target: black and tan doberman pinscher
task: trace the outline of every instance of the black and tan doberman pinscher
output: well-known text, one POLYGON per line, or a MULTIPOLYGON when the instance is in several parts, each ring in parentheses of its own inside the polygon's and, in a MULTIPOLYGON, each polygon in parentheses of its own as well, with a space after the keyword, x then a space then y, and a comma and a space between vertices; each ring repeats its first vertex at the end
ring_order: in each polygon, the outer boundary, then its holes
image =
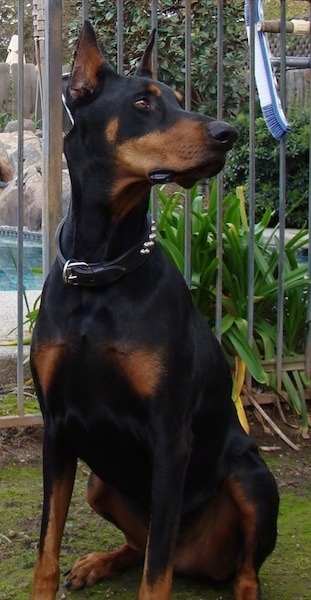
POLYGON ((110 553, 93 552, 79 559, 72 567, 65 585, 74 590, 91 585, 131 565, 144 564, 138 600, 170 600, 173 573, 210 578, 219 581, 233 579, 235 600, 259 600, 258 569, 275 546, 278 497, 275 481, 257 452, 257 448, 239 425, 231 395, 231 374, 219 344, 195 308, 182 276, 163 256, 155 241, 154 226, 148 215, 149 190, 154 183, 172 181, 190 188, 198 179, 219 173, 236 138, 235 130, 226 123, 182 110, 179 94, 151 77, 152 36, 135 76, 124 77, 116 74, 100 52, 92 26, 86 21, 80 37, 68 86, 67 100, 75 125, 64 141, 72 185, 72 200, 67 217, 57 231, 57 258, 45 283, 40 311, 33 336, 31 356, 32 371, 44 419, 44 499, 41 534, 32 595, 32 600, 54 600, 59 584, 59 551, 79 457, 89 466, 88 501, 97 513, 115 524, 125 534, 125 545, 110 553))

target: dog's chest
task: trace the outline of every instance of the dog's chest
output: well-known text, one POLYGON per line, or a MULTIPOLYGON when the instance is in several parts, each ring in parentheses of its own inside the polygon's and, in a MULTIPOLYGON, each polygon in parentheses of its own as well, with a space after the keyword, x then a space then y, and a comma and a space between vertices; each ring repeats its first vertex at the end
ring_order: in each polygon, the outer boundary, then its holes
POLYGON ((40 379, 41 388, 45 396, 49 396, 52 392, 51 388, 56 379, 62 382, 60 396, 69 394, 71 388, 76 388, 74 394, 78 393, 79 397, 86 389, 91 398, 93 393, 112 396, 128 389, 129 393, 134 394, 143 401, 153 396, 156 392, 162 378, 165 374, 163 355, 161 348, 155 348, 127 340, 105 340, 99 339, 91 342, 86 335, 79 338, 55 343, 47 342, 37 347, 33 357, 40 379))

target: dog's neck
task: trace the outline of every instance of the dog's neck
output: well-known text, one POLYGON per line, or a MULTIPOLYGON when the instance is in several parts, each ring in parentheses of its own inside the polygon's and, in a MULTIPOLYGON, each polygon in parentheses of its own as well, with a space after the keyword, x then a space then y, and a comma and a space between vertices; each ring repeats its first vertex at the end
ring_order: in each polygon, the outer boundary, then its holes
POLYGON ((101 164, 99 169, 97 158, 95 170, 90 158, 88 163, 83 162, 75 145, 75 140, 71 139, 66 149, 66 156, 72 184, 72 196, 67 218, 63 228, 62 242, 64 255, 73 256, 78 260, 90 261, 113 260, 124 253, 137 244, 145 228, 149 201, 149 185, 132 182, 121 181, 116 190, 113 178, 114 170, 108 155, 106 162, 101 155, 101 164))
POLYGON ((76 257, 79 260, 95 261, 106 260, 114 260, 126 252, 132 247, 136 245, 141 237, 146 225, 146 217, 149 198, 147 197, 141 199, 138 204, 127 214, 117 221, 112 220, 110 216, 106 214, 104 210, 88 202, 87 198, 82 199, 82 206, 77 207, 75 198, 73 195, 71 204, 64 227, 64 249, 66 253, 76 257))
POLYGON ((57 257, 62 273, 64 283, 76 286, 101 287, 114 282, 124 276, 134 271, 142 265, 149 257, 154 250, 156 235, 156 230, 155 223, 152 219, 149 213, 145 220, 145 226, 142 234, 137 243, 129 248, 123 253, 113 260, 106 260, 94 261, 78 260, 73 257, 69 258, 65 257, 62 251, 62 235, 64 226, 66 223, 66 218, 62 220, 57 229, 55 238, 56 238, 57 257))

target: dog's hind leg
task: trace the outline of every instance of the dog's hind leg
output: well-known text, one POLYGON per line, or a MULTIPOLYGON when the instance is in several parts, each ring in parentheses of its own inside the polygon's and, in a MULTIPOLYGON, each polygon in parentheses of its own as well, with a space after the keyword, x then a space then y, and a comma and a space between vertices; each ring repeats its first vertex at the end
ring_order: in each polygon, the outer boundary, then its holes
POLYGON ((260 584, 258 574, 261 566, 265 559, 273 550, 276 538, 276 523, 278 504, 278 495, 276 485, 272 476, 258 457, 254 456, 253 469, 247 469, 247 460, 241 461, 235 472, 227 477, 214 495, 197 514, 192 515, 190 521, 185 523, 178 540, 175 557, 175 571, 183 576, 192 577, 202 577, 220 582, 233 581, 235 600, 260 600, 260 584))
POLYGON ((259 569, 266 558, 273 550, 276 541, 277 529, 277 519, 279 500, 276 482, 260 458, 253 456, 253 468, 248 472, 243 470, 229 478, 228 487, 239 514, 239 524, 243 539, 238 557, 236 574, 234 584, 234 600, 261 600, 260 585, 258 575, 259 569))
POLYGON ((92 552, 80 558, 76 561, 68 575, 65 586, 76 590, 85 587, 90 587, 99 581, 111 576, 116 572, 142 563, 145 551, 147 532, 140 520, 135 516, 122 496, 115 488, 104 483, 92 473, 89 479, 87 497, 91 506, 99 515, 115 524, 125 535, 126 543, 114 551, 104 553, 92 552))
POLYGON ((49 434, 47 424, 45 430, 43 448, 44 480, 44 497, 41 532, 38 557, 36 563, 32 595, 32 600, 54 600, 59 584, 59 556, 61 541, 72 493, 76 469, 76 459, 69 451, 66 445, 59 439, 49 434))
POLYGON ((244 495, 244 491, 240 485, 233 479, 229 484, 230 492, 239 515, 239 523, 243 541, 238 555, 237 564, 237 572, 234 582, 234 596, 235 600, 260 600, 260 586, 258 576, 258 569, 256 565, 256 557, 257 523, 257 507, 247 500, 244 495))

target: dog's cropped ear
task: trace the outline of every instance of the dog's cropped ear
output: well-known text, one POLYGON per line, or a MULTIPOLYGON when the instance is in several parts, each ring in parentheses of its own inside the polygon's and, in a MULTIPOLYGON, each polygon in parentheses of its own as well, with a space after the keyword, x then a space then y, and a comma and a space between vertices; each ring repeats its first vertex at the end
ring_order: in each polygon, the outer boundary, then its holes
POLYGON ((145 50, 141 60, 135 72, 135 76, 148 77, 152 78, 153 74, 152 73, 152 53, 155 41, 156 29, 153 30, 149 39, 148 44, 145 50))
POLYGON ((89 94, 91 94, 97 89, 101 82, 100 74, 103 66, 111 71, 112 68, 102 55, 98 46, 96 36, 93 28, 89 21, 85 20, 78 42, 71 73, 68 84, 67 93, 70 100, 75 101, 89 94))

